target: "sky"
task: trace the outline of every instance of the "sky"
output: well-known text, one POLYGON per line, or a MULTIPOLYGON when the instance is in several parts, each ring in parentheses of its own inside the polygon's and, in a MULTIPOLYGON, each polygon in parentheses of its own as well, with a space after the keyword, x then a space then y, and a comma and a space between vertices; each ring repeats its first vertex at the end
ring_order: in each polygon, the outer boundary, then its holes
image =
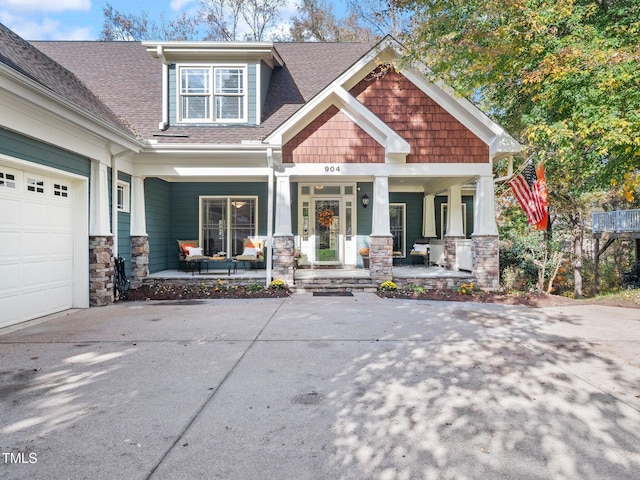
MULTIPOLYGON (((0 0, 0 22, 27 40, 97 40, 101 31, 104 19, 103 10, 108 2, 117 10, 130 14, 138 14, 145 10, 151 18, 156 18, 163 11, 166 18, 171 19, 183 12, 188 12, 198 8, 199 0, 0 0)), ((285 21, 296 13, 295 0, 287 0, 287 4, 281 11, 285 21)), ((341 1, 335 0, 338 5, 341 1)))

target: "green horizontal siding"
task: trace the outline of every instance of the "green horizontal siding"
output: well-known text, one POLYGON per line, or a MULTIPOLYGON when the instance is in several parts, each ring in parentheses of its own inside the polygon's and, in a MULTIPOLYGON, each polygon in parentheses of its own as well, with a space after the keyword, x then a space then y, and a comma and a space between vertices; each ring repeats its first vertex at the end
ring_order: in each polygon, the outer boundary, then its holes
MULTIPOLYGON (((171 227, 170 221, 171 217, 170 212, 171 205, 170 198, 170 184, 162 180, 154 178, 147 178, 144 183, 145 187, 145 202, 146 228, 148 236, 149 246, 149 269, 150 273, 168 269, 169 250, 168 249, 169 244, 171 227)), ((171 251, 175 252, 175 248, 171 251)))
POLYGON ((40 165, 58 169, 67 172, 79 175, 86 177, 90 177, 91 164, 89 159, 62 149, 21 135, 17 133, 0 128, 0 153, 13 157, 32 162, 40 165))
POLYGON ((411 259, 408 254, 415 239, 422 237, 423 201, 424 193, 410 192, 391 192, 389 196, 390 203, 394 203, 405 204, 405 214, 406 218, 405 231, 405 241, 407 258, 401 258, 393 260, 398 264, 411 264, 411 259))

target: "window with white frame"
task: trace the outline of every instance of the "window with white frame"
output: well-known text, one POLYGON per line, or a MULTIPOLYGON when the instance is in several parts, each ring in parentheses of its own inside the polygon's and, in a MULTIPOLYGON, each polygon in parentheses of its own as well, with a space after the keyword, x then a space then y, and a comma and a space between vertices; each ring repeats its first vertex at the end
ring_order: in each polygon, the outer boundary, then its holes
MULTIPOLYGON (((447 232, 448 212, 448 203, 441 203, 441 238, 445 237, 447 232)), ((463 203, 461 206, 462 210, 463 233, 466 238, 467 234, 466 209, 466 204, 463 203)))
POLYGON ((399 257, 406 257, 406 247, 405 249, 406 241, 405 226, 406 222, 405 205, 404 203, 392 203, 389 205, 390 211, 390 229, 393 240, 393 255, 399 257))
POLYGON ((240 255, 243 251, 243 239, 256 237, 258 228, 258 197, 202 196, 200 200, 200 227, 203 251, 206 255, 223 254, 227 256, 240 255))
POLYGON ((247 122, 247 76, 245 67, 231 66, 180 66, 179 71, 179 110, 180 121, 194 123, 221 122, 247 122))
POLYGON ((130 212, 130 191, 129 184, 118 180, 117 187, 117 210, 121 212, 130 212))

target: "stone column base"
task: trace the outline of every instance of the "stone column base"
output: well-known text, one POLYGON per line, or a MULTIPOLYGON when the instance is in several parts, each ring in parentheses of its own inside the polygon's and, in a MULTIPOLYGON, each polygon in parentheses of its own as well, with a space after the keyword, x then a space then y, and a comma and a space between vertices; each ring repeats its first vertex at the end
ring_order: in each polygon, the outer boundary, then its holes
POLYGON ((392 280, 393 272, 393 236, 370 236, 370 264, 369 268, 371 277, 374 282, 378 284, 392 280))
POLYGON ((500 275, 499 270, 499 236, 472 236, 473 271, 476 278, 477 285, 480 289, 487 290, 495 290, 499 288, 500 275))
POLYGON ((292 286, 294 281, 294 264, 295 260, 294 253, 294 239, 293 235, 273 235, 273 278, 283 280, 288 286, 292 286))
POLYGON ((89 303, 90 307, 94 307, 108 305, 114 303, 114 272, 113 249, 113 236, 90 236, 89 241, 89 303))
POLYGON ((137 288, 141 286, 144 279, 148 276, 149 272, 148 266, 149 262, 149 245, 147 236, 131 236, 131 257, 130 284, 131 288, 137 288))
POLYGON ((444 241, 444 258, 445 268, 451 270, 457 269, 456 268, 457 263, 456 258, 456 241, 466 238, 462 236, 445 236, 444 241))

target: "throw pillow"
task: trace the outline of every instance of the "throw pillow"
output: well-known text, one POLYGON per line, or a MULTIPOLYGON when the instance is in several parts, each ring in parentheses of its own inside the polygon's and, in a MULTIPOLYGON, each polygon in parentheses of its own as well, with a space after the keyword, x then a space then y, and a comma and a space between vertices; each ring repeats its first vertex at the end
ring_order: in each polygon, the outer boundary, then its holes
POLYGON ((188 248, 193 247, 194 247, 194 244, 192 243, 184 243, 180 245, 185 255, 189 255, 188 248))
POLYGON ((242 255, 245 256, 257 256, 258 252, 259 251, 255 248, 250 247, 246 247, 243 252, 242 255))
POLYGON ((202 248, 200 247, 195 247, 189 246, 188 248, 187 246, 188 256, 201 256, 203 255, 202 248))

